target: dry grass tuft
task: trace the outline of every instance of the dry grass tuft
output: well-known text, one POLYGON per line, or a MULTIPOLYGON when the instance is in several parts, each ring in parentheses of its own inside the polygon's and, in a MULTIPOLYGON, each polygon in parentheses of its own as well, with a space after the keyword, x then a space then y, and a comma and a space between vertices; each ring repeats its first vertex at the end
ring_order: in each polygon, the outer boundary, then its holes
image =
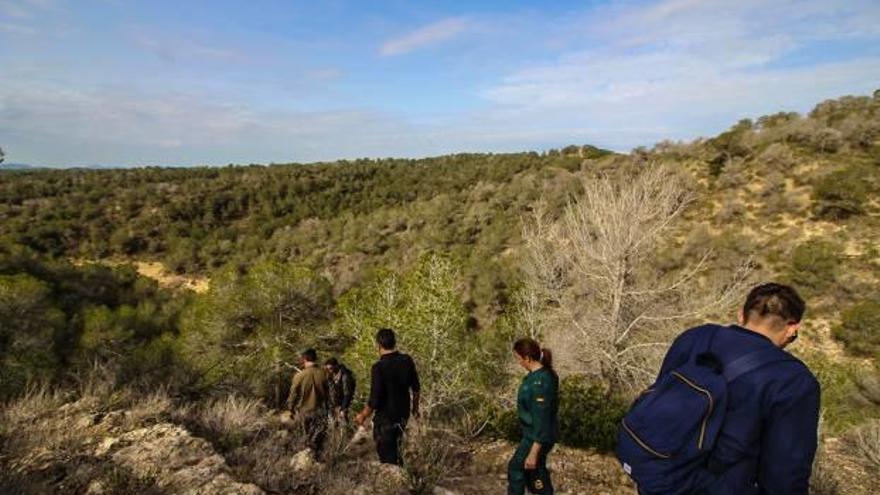
POLYGON ((809 491, 810 495, 841 495, 841 490, 838 482, 827 465, 827 462, 820 458, 815 463, 810 481, 809 491))
POLYGON ((6 426, 12 426, 19 425, 26 422, 30 422, 55 413, 65 400, 65 396, 57 390, 51 390, 46 387, 37 387, 29 390, 22 396, 16 400, 10 402, 3 406, 0 416, 6 426))
POLYGON ((880 471, 880 421, 875 420, 868 424, 857 429, 853 434, 855 444, 859 452, 868 463, 872 469, 880 471))
POLYGON ((455 446, 464 444, 462 440, 457 441, 447 432, 424 426, 415 428, 411 428, 404 438, 404 469, 409 490, 414 495, 428 495, 432 493, 435 487, 465 465, 460 453, 460 449, 455 446))
POLYGON ((175 411, 173 415, 176 420, 198 435, 206 439, 222 451, 228 452, 242 445, 245 441, 252 440, 268 425, 268 410, 259 399, 246 398, 235 395, 229 395, 221 398, 216 398, 199 405, 182 406, 175 411))
POLYGON ((129 427, 140 426, 163 419, 171 414, 174 408, 174 403, 165 389, 159 389, 140 398, 133 401, 126 415, 126 422, 129 427))

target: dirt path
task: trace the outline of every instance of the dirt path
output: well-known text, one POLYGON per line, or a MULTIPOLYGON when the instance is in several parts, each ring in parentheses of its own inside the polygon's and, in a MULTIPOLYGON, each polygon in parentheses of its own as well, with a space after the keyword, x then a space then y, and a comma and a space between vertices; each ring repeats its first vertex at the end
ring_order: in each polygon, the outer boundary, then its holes
MULTIPOLYGON (((559 447, 549 455, 549 464, 557 495, 635 495, 635 491, 613 457, 596 453, 591 451, 559 447)), ((511 442, 496 441, 477 446, 473 452, 473 462, 462 471, 461 475, 452 478, 443 483, 443 487, 458 493, 478 495, 493 495, 506 493, 506 465, 516 447, 511 442)))

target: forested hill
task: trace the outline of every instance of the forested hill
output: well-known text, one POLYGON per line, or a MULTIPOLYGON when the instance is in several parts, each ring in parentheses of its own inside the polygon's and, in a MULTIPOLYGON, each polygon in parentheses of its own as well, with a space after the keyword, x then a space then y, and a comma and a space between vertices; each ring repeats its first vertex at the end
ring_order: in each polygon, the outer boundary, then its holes
POLYGON ((46 256, 80 260, 159 260, 172 272, 210 276, 218 268, 232 264, 245 268, 262 259, 313 266, 330 280, 338 296, 377 268, 407 268, 426 250, 450 254, 462 262, 466 283, 462 296, 480 325, 490 324, 504 306, 518 278, 515 258, 520 241, 522 217, 542 198, 554 212, 579 190, 583 176, 647 162, 663 162, 685 171, 698 198, 667 252, 657 254, 660 268, 673 267, 705 245, 715 246, 714 266, 718 269, 752 254, 767 276, 785 276, 818 288, 831 277, 841 279, 829 302, 843 300, 850 291, 875 291, 878 236, 878 162, 880 158, 880 94, 824 101, 805 117, 789 111, 739 122, 716 137, 685 143, 664 142, 623 156, 585 145, 542 153, 494 154, 462 154, 415 160, 394 159, 343 161, 331 163, 213 168, 164 168, 7 172, 0 174, 0 238, 5 244, 22 246, 46 256), (808 275, 793 277, 798 268, 827 267, 827 273, 808 275), (815 261, 831 253, 834 260, 815 261))
POLYGON ((0 175, 0 238, 49 256, 85 260, 113 259, 160 260, 173 272, 209 275, 212 270, 233 262, 246 266, 262 258, 305 264, 327 270, 338 292, 346 290, 370 268, 406 264, 426 249, 455 254, 474 270, 473 282, 483 287, 480 303, 487 305, 510 272, 509 267, 493 268, 498 256, 515 243, 519 235, 519 216, 544 193, 564 201, 573 181, 568 181, 557 190, 544 184, 546 179, 580 170, 582 161, 610 155, 608 151, 586 146, 572 146, 557 152, 506 154, 462 154, 415 160, 403 159, 361 160, 330 163, 214 168, 141 168, 137 169, 41 171, 0 175))
MULTIPOLYGON (((820 103, 807 115, 785 112, 739 122, 717 136, 687 143, 667 142, 621 155, 581 145, 543 153, 453 155, 419 160, 394 159, 224 168, 0 171, 0 402, 22 398, 0 412, 0 432, 0 473, 13 472, 9 460, 40 459, 34 477, 57 471, 44 468, 46 445, 57 445, 57 464, 73 471, 68 439, 47 441, 33 432, 48 430, 32 419, 61 408, 65 391, 96 389, 104 402, 90 417, 133 404, 120 397, 147 398, 147 409, 165 411, 173 396, 181 411, 134 418, 170 418, 196 434, 216 437, 213 443, 251 481, 289 467, 291 450, 274 458, 261 448, 277 441, 268 435, 246 455, 282 466, 254 463, 237 448, 260 436, 215 427, 208 411, 221 410, 239 418, 229 424, 261 425, 258 410, 283 407, 297 355, 308 346, 342 358, 364 384, 376 353, 371 337, 378 326, 400 329, 401 345, 421 364, 424 414, 447 432, 451 424, 469 439, 477 428, 493 436, 510 435, 518 423, 509 402, 518 375, 510 375, 510 338, 534 331, 553 349, 563 378, 560 414, 564 444, 610 450, 623 410, 633 397, 621 390, 616 357, 644 359, 643 381, 653 377, 653 356, 697 316, 684 306, 721 292, 734 295, 698 316, 729 322, 742 288, 760 279, 793 283, 807 300, 808 312, 793 352, 804 360, 822 384, 823 433, 837 439, 823 442, 819 465, 842 484, 841 494, 880 494, 875 471, 852 467, 880 451, 880 134, 880 90, 872 96, 849 96, 820 103), (171 272, 208 278, 210 289, 201 293, 165 286, 143 275, 143 262, 162 263, 171 272), (580 370, 562 365, 595 362, 604 365, 580 370), (35 383, 57 388, 58 393, 31 389, 35 383), (636 326, 645 315, 662 324, 636 326), (656 232, 656 242, 640 242, 656 232), (628 295, 617 305, 614 294, 628 295)), ((68 408, 52 429, 93 434, 94 420, 71 430, 68 408)))

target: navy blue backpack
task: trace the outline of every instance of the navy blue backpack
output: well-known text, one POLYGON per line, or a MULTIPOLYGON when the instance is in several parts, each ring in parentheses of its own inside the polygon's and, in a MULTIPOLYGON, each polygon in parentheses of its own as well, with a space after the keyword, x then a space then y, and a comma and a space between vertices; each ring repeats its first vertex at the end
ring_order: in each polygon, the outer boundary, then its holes
POLYGON ((715 334, 725 328, 719 326, 706 333, 705 352, 694 352, 689 362, 663 375, 635 401, 623 420, 618 433, 617 456, 627 474, 635 481, 643 495, 686 495, 694 492, 705 477, 700 475, 708 466, 709 457, 723 423, 727 407, 727 385, 742 375, 772 362, 789 359, 788 354, 775 347, 749 353, 728 363, 722 362, 710 351, 715 334))

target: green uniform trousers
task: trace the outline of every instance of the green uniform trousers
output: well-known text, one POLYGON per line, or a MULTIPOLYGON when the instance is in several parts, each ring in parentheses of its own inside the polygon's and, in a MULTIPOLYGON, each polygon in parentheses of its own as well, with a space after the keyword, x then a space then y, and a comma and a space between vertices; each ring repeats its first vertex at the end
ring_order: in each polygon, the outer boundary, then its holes
POLYGON ((538 457, 536 469, 527 471, 525 467, 525 461, 531 449, 533 441, 524 438, 519 445, 508 464, 508 495, 525 495, 527 487, 529 493, 541 495, 553 495, 554 493, 549 471, 546 465, 547 456, 552 449, 554 445, 542 445, 538 457))

